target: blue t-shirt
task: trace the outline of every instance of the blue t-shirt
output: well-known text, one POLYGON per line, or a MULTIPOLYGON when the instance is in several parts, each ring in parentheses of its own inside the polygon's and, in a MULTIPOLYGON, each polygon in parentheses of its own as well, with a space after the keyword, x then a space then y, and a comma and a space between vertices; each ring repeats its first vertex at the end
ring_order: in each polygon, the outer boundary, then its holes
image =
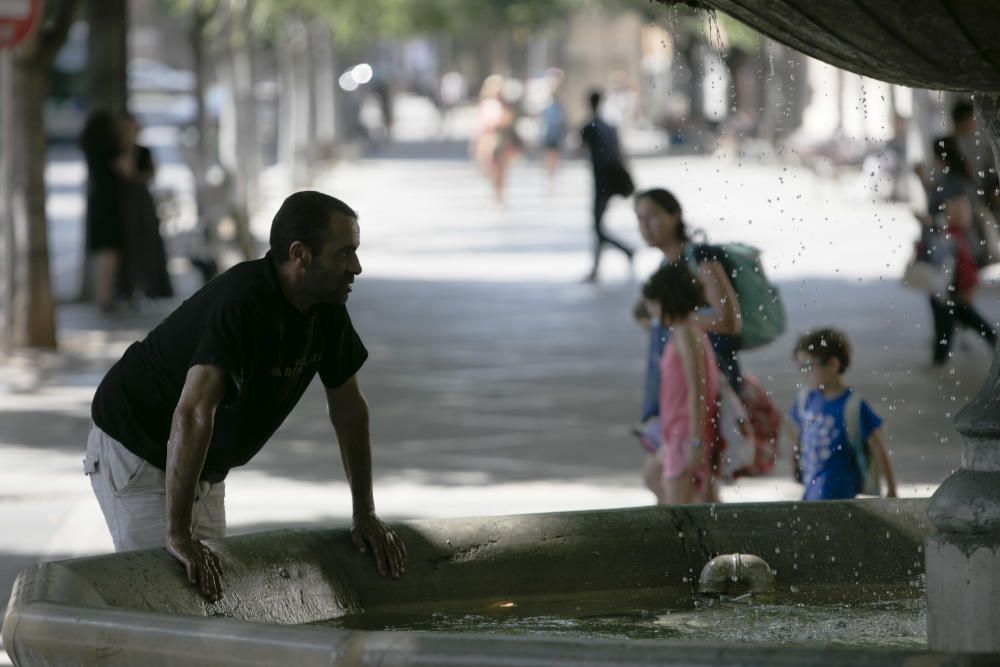
POLYGON ((541 112, 542 140, 544 145, 548 147, 556 147, 561 146, 565 138, 566 132, 566 118, 565 113, 561 105, 557 101, 553 101, 541 112))
MULTIPOLYGON (((853 390, 849 388, 840 395, 831 399, 825 398, 819 389, 812 389, 807 395, 801 411, 797 401, 790 413, 791 419, 798 425, 800 435, 802 480, 805 487, 803 500, 849 499, 855 497, 861 489, 862 477, 860 467, 847 435, 844 411, 845 405, 853 390)), ((881 419, 863 399, 860 405, 861 438, 864 443, 883 424, 881 419)))

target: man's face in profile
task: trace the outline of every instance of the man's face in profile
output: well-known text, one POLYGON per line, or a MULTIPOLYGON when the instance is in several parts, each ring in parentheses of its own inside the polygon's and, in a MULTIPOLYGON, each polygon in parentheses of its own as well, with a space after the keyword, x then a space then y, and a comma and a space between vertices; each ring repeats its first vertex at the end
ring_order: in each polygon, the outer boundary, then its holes
POLYGON ((305 287, 310 297, 318 302, 342 304, 348 300, 355 277, 363 271, 357 253, 360 242, 360 228, 356 219, 336 212, 329 220, 328 235, 318 253, 313 255, 306 271, 305 287))

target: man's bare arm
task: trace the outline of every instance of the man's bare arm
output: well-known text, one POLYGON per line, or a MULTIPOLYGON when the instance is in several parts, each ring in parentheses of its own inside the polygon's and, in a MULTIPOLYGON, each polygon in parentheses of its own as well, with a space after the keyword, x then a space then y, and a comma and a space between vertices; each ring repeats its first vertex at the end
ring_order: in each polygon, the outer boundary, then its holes
POLYGON ((374 513, 374 502, 372 488, 372 473, 368 405, 360 390, 356 378, 352 377, 343 385, 337 388, 326 390, 329 417, 337 435, 344 468, 351 488, 354 514, 359 515, 374 513))
POLYGON ((696 313, 693 317, 693 321, 706 331, 720 334, 735 335, 741 333, 742 323, 740 319, 739 302, 734 288, 722 264, 717 261, 702 262, 698 267, 698 276, 704 286, 706 299, 712 313, 696 313))
POLYGON ((783 423, 786 435, 792 446, 792 469, 793 477, 796 482, 802 483, 802 476, 801 463, 802 455, 800 433, 798 426, 792 419, 785 417, 783 423))
POLYGON ((879 465, 887 483, 887 497, 892 498, 897 497, 897 487, 895 478, 882 433, 882 429, 878 429, 871 434, 867 442, 870 454, 878 457, 879 465))
POLYGON ((337 436, 344 467, 352 493, 353 519, 352 538, 356 546, 363 552, 371 548, 380 574, 390 573, 394 577, 400 577, 405 569, 406 552, 403 542, 375 514, 372 484, 372 471, 368 405, 358 385, 356 377, 352 377, 338 388, 326 388, 329 415, 337 436))
POLYGON ((166 549, 185 566, 189 580, 198 586, 206 597, 215 601, 222 596, 221 567, 217 555, 195 538, 192 531, 194 506, 197 487, 213 432, 215 411, 224 398, 227 386, 225 371, 219 367, 210 365, 196 365, 189 369, 178 403, 174 411, 168 443, 166 469, 166 520, 167 524, 166 549))

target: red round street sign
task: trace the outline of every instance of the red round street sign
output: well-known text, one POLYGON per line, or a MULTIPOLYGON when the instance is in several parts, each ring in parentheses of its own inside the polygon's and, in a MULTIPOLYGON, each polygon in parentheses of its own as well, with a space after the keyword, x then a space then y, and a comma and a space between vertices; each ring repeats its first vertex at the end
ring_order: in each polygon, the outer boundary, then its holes
POLYGON ((10 48, 18 44, 30 31, 39 14, 39 0, 0 0, 0 48, 10 48))

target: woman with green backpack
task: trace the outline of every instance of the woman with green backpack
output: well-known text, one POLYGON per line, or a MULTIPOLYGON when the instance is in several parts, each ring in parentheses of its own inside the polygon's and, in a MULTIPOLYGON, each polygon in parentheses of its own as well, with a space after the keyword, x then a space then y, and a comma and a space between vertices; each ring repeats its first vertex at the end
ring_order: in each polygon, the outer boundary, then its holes
MULTIPOLYGON (((720 369, 734 390, 739 394, 742 377, 738 356, 742 325, 739 300, 735 289, 729 277, 719 249, 710 245, 692 243, 687 226, 683 219, 680 203, 673 194, 661 187, 639 193, 635 199, 635 208, 641 235, 649 246, 659 249, 663 254, 664 262, 682 262, 687 263, 704 287, 707 304, 693 318, 694 322, 709 335, 720 369)), ((645 421, 656 414, 659 382, 659 358, 670 334, 651 319, 640 300, 635 312, 636 319, 650 330, 650 352, 642 419, 645 421)))
MULTIPOLYGON (((661 187, 640 192, 635 199, 635 209, 641 234, 648 245, 662 251, 664 263, 675 262, 686 263, 703 287, 707 304, 692 317, 692 322, 707 333, 715 353, 717 364, 747 413, 745 421, 751 422, 755 449, 724 473, 733 477, 761 474, 770 470, 777 452, 776 440, 771 434, 779 429, 780 415, 760 386, 748 375, 745 382, 739 360, 739 351, 759 347, 772 341, 785 330, 785 312, 777 289, 767 281, 759 260, 759 252, 750 246, 734 243, 717 245, 693 242, 684 220, 680 203, 673 194, 661 187)), ((660 358, 670 333, 646 312, 641 300, 634 310, 635 317, 650 333, 642 414, 642 428, 636 431, 646 450, 655 450, 659 443, 658 400, 660 389, 660 358)), ((718 471, 726 471, 726 466, 720 452, 716 463, 718 471)))

